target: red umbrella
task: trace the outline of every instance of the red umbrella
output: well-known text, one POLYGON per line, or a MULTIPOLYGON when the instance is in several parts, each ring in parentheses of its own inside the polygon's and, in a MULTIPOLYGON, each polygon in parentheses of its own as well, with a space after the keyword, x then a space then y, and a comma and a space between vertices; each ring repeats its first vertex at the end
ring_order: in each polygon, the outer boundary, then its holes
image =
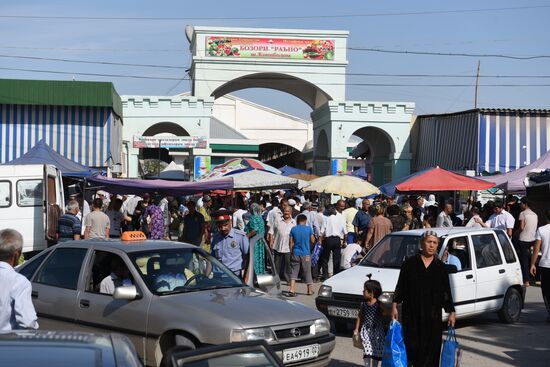
POLYGON ((485 190, 494 187, 494 183, 468 176, 459 174, 437 167, 419 172, 410 176, 405 180, 395 185, 396 189, 401 192, 412 191, 445 191, 478 190, 485 190))

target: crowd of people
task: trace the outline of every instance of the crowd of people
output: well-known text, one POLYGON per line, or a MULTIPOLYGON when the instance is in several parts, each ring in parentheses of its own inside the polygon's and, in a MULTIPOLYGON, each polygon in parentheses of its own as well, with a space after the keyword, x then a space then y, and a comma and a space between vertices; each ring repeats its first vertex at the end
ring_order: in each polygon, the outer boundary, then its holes
MULTIPOLYGON (((119 238, 124 231, 142 231, 150 240, 174 239, 199 246, 211 252, 214 237, 219 234, 219 227, 229 224, 232 236, 244 237, 248 241, 254 238, 254 268, 256 275, 266 272, 265 240, 273 254, 280 278, 292 286, 299 278, 307 282, 309 294, 312 282, 321 281, 353 265, 387 234, 391 232, 424 228, 461 226, 498 228, 504 230, 512 239, 519 257, 526 285, 530 284, 530 255, 536 240, 537 216, 529 207, 529 201, 511 196, 505 202, 500 200, 490 201, 483 206, 478 202, 462 206, 457 214, 452 200, 436 200, 435 195, 394 197, 381 195, 375 198, 341 199, 331 205, 319 194, 294 190, 260 194, 237 194, 231 197, 205 195, 176 198, 157 195, 110 195, 100 189, 91 200, 91 210, 87 201, 75 194, 71 197, 65 214, 60 217, 58 225, 58 241, 85 239, 119 238), (312 253, 317 243, 322 247, 320 257, 312 262, 312 253)), ((242 263, 240 271, 244 274, 249 243, 241 250, 242 263)), ((289 295, 295 295, 295 287, 291 286, 289 295)))

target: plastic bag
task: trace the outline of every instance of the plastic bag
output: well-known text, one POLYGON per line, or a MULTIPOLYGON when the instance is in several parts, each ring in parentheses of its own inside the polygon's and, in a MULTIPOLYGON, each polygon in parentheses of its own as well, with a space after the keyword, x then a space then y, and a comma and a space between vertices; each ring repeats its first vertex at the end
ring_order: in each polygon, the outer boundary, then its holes
POLYGON ((311 262, 312 266, 316 266, 320 257, 321 253, 322 253, 323 249, 319 241, 317 241, 314 246, 311 256, 311 262))
POLYGON ((441 355, 441 360, 440 367, 457 367, 460 365, 461 353, 462 351, 456 339, 455 329, 449 325, 447 337, 443 344, 443 347, 441 355))
POLYGON ((385 341, 382 363, 382 367, 407 367, 407 359, 405 346, 401 324, 398 321, 394 320, 390 323, 390 327, 386 336, 385 341))
POLYGON ((358 334, 354 334, 352 338, 353 346, 356 348, 363 350, 364 348, 363 344, 362 343, 361 336, 358 334))

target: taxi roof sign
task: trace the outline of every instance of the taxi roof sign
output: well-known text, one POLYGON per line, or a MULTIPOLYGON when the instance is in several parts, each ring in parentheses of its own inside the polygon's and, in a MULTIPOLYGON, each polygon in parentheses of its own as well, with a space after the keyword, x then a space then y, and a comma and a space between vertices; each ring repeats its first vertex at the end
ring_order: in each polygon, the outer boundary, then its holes
POLYGON ((122 233, 121 237, 121 241, 143 241, 148 240, 146 236, 143 232, 139 231, 127 231, 122 233))

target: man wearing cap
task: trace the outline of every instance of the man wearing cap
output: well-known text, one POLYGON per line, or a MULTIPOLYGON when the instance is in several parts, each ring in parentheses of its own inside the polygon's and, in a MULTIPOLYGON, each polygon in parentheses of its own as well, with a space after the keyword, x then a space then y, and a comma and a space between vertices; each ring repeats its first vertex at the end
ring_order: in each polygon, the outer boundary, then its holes
POLYGON ((246 232, 238 229, 232 228, 232 216, 230 212, 226 210, 221 210, 213 214, 218 230, 212 237, 211 251, 212 255, 220 261, 238 276, 241 277, 246 266, 246 260, 249 250, 249 241, 246 232))

